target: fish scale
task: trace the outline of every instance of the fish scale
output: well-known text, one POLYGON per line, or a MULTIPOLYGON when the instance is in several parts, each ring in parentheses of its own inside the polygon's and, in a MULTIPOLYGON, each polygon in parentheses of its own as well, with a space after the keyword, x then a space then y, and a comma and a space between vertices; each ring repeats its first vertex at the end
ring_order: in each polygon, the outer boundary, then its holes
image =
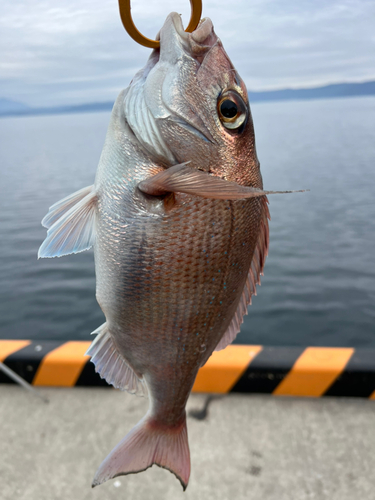
MULTIPOLYGON (((182 353, 176 346, 180 355, 198 368, 207 355, 203 353, 198 357, 192 353, 199 351, 200 346, 203 342, 209 351, 225 331, 237 305, 244 286, 256 242, 257 230, 248 232, 248 221, 254 211, 259 212, 259 200, 249 200, 229 203, 219 200, 198 200, 182 202, 181 208, 177 208, 157 219, 143 220, 133 224, 131 242, 120 226, 117 230, 103 218, 101 223, 104 231, 110 226, 110 234, 103 234, 103 239, 113 242, 113 231, 116 235, 118 255, 106 265, 97 258, 98 296, 103 295, 101 288, 101 272, 107 281, 110 275, 112 292, 105 290, 106 299, 99 300, 108 318, 104 300, 111 303, 115 300, 120 311, 127 310, 126 317, 120 313, 118 323, 122 330, 128 332, 132 342, 137 343, 139 338, 150 345, 149 357, 142 349, 141 361, 131 357, 130 362, 141 374, 151 370, 150 365, 155 347, 154 338, 162 345, 157 363, 171 362, 168 357, 171 349, 171 337, 175 336, 174 322, 181 328, 179 345, 187 345, 182 353), (213 237, 212 231, 206 231, 206 227, 212 227, 213 219, 220 229, 213 237), (184 210, 184 225, 181 229, 181 210, 184 210), (215 337, 209 337, 210 328, 215 329, 215 337), (119 275, 117 263, 122 260, 122 269, 119 275), (226 311, 226 316, 217 317, 220 311, 226 311), (155 267, 155 261, 161 263, 155 267), (213 296, 216 302, 211 304, 213 296), (190 209, 184 208, 187 203, 190 209), (239 269, 238 262, 242 263, 239 269)), ((173 401, 169 401, 168 412, 173 411, 173 401)), ((107 260, 107 248, 104 246, 103 254, 107 260)))

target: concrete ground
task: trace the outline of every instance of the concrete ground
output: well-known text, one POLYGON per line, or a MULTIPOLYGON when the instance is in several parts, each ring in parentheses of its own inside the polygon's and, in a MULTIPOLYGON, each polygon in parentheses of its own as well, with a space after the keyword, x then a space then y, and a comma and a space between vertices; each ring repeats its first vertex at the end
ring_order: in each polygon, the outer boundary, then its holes
POLYGON ((0 500, 105 500, 120 499, 143 500, 303 500, 307 499, 332 500, 375 500, 375 402, 350 399, 294 399, 252 395, 231 395, 210 399, 206 416, 203 410, 208 397, 204 395, 193 395, 188 403, 189 416, 188 423, 192 468, 190 483, 185 494, 176 478, 169 472, 155 466, 143 473, 120 477, 92 490, 90 484, 97 467, 111 449, 146 412, 147 400, 109 389, 92 388, 48 389, 41 390, 50 400, 48 405, 18 387, 2 385, 0 389, 0 500))

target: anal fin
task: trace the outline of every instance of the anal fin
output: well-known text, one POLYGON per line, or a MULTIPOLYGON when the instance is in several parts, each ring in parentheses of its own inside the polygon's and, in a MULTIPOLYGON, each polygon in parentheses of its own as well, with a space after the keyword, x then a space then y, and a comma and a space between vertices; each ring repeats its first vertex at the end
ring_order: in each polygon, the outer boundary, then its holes
POLYGON ((86 354, 91 356, 91 361, 94 363, 96 372, 111 385, 118 389, 125 390, 132 394, 147 397, 147 387, 145 381, 140 379, 133 370, 127 363, 118 351, 105 322, 104 324, 92 333, 98 335, 89 348, 86 354))

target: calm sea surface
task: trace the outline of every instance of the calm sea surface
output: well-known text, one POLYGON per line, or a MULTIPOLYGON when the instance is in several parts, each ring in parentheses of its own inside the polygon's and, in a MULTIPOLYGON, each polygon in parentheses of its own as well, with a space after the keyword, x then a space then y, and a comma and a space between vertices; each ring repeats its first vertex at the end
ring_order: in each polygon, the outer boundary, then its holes
MULTIPOLYGON (((310 193, 270 196, 270 206, 272 220, 270 225, 271 243, 263 280, 236 342, 274 345, 375 346, 375 97, 316 101, 261 103, 252 106, 258 151, 265 188, 277 190, 308 188, 310 193)), ((89 339, 89 334, 103 322, 103 317, 95 298, 94 264, 92 251, 56 259, 36 260, 37 251, 47 232, 39 223, 50 205, 76 190, 93 183, 96 168, 103 144, 109 117, 108 113, 7 118, 0 119, 0 338, 61 339, 89 339)))

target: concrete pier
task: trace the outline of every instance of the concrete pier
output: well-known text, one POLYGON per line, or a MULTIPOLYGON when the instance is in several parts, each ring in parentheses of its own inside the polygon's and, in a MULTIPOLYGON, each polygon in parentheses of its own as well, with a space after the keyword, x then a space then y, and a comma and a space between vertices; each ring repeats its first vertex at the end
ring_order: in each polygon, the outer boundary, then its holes
POLYGON ((350 500, 357 498, 368 500, 375 499, 375 402, 363 399, 305 399, 279 398, 267 396, 233 394, 213 397, 207 401, 207 395, 194 394, 188 402, 188 428, 191 453, 192 473, 187 491, 183 493, 180 484, 171 473, 155 466, 143 473, 120 477, 92 490, 90 484, 96 469, 108 453, 145 413, 148 405, 147 400, 109 389, 93 388, 61 388, 39 389, 50 401, 47 405, 17 386, 1 385, 0 390, 0 500, 110 500, 114 499, 151 500, 350 500))

